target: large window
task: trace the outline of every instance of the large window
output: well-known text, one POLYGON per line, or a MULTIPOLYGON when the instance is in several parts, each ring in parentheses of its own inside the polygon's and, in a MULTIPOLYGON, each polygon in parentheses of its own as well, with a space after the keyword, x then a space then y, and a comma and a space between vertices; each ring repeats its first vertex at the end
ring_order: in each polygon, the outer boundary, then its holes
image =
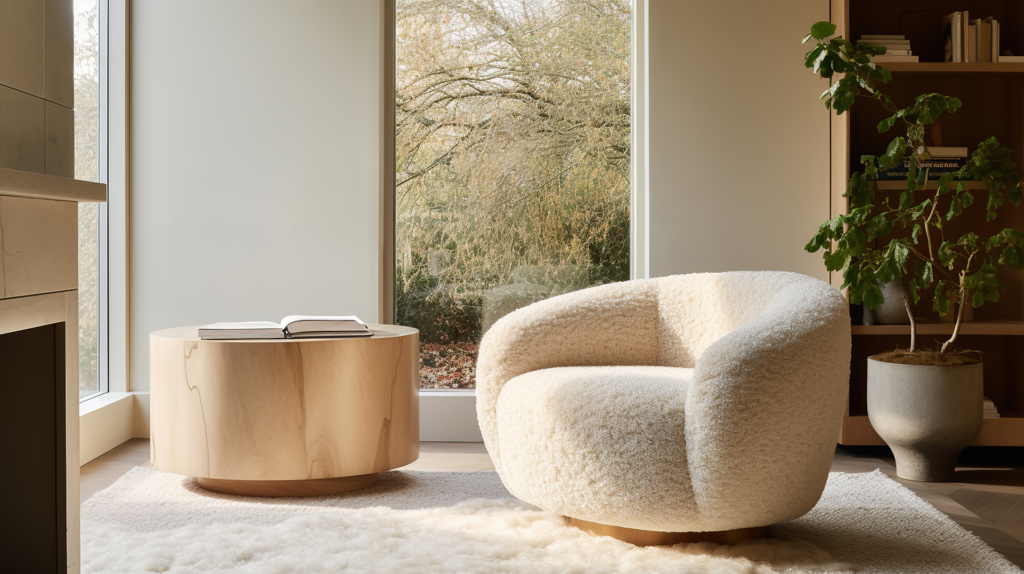
POLYGON ((477 347, 484 332, 505 314, 536 301, 591 286, 630 278, 631 2, 622 0, 396 0, 396 210, 395 323, 417 327, 421 333, 421 384, 423 388, 474 388, 477 347))
MULTIPOLYGON (((75 133, 75 179, 102 182, 104 153, 101 144, 101 58, 103 54, 101 39, 102 22, 100 0, 74 0, 74 101, 75 133)), ((105 258, 102 252, 101 222, 104 218, 105 203, 79 203, 79 250, 79 378, 80 398, 84 399, 108 390, 102 370, 105 301, 101 294, 101 278, 104 271, 105 258)))

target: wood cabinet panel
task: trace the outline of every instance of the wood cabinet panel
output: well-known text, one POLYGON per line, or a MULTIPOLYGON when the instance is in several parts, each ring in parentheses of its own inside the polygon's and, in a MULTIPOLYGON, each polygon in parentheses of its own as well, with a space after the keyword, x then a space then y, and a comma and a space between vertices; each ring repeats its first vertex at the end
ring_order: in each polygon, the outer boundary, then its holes
POLYGON ((77 289, 77 203, 69 202, 0 196, 0 254, 3 271, 3 297, 6 298, 77 289))

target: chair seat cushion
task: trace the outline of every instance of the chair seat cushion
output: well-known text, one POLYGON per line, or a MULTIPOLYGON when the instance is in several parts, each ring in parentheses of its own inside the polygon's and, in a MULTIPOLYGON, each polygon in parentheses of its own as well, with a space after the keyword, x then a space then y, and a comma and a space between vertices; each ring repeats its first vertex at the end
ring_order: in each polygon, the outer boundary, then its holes
POLYGON ((618 366, 610 367, 565 367, 536 370, 511 379, 503 388, 497 404, 498 449, 502 463, 502 478, 511 493, 530 503, 561 514, 600 523, 648 530, 675 531, 688 522, 687 515, 696 518, 686 456, 684 404, 694 369, 644 366, 618 366))

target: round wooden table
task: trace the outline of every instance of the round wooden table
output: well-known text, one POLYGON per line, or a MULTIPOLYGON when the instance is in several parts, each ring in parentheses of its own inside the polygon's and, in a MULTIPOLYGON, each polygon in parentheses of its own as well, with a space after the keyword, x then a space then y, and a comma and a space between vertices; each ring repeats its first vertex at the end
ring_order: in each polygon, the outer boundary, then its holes
POLYGON ((198 478, 201 487, 223 493, 252 496, 311 496, 342 492, 373 485, 379 472, 407 465, 419 457, 419 350, 417 329, 388 325, 368 325, 375 335, 363 338, 246 340, 199 340, 197 327, 172 328, 150 334, 151 458, 154 468, 198 478))

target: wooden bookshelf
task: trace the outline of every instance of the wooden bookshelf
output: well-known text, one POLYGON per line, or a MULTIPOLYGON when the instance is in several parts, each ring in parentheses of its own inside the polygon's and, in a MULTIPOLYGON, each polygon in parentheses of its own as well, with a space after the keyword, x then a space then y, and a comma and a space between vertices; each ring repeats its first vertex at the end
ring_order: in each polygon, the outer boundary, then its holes
POLYGON ((932 73, 955 74, 1017 74, 1024 73, 1024 63, 961 63, 939 62, 920 62, 916 63, 906 62, 880 62, 877 64, 884 67, 895 73, 932 73))
MULTIPOLYGON (((984 419, 981 433, 970 446, 1019 446, 1024 443, 1024 418, 1017 414, 1009 414, 997 419, 984 419)), ((882 445, 886 444, 873 429, 866 415, 844 417, 843 434, 848 441, 841 444, 872 445, 882 445)))
MULTIPOLYGON (((1024 321, 996 320, 994 321, 974 321, 961 323, 960 335, 987 335, 1010 336, 1024 336, 1024 321)), ((910 336, 910 325, 852 325, 852 335, 883 335, 910 336)), ((917 323, 917 334, 922 335, 935 335, 948 336, 952 334, 954 325, 948 322, 928 321, 923 321, 917 323)))
MULTIPOLYGON (((959 98, 964 106, 956 113, 941 118, 942 146, 966 146, 971 153, 981 141, 994 136, 1014 151, 1017 164, 1024 167, 1024 63, 943 63, 942 18, 953 11, 969 10, 971 19, 992 16, 1001 23, 1002 48, 1024 56, 1024 2, 1017 0, 938 0, 927 4, 931 10, 922 13, 918 0, 831 0, 832 20, 843 37, 855 42, 863 34, 903 34, 910 40, 912 52, 922 60, 917 63, 878 63, 893 72, 893 80, 882 89, 899 105, 905 107, 920 93, 937 92, 959 98)), ((981 351, 984 358, 985 395, 992 399, 1003 418, 986 420, 974 446, 1024 446, 1024 273, 1007 271, 999 276, 1009 286, 998 301, 975 310, 976 321, 962 323, 958 347, 981 351)), ((880 155, 897 132, 878 134, 876 125, 889 114, 877 103, 866 99, 844 115, 831 118, 831 217, 848 212, 848 202, 843 196, 852 170, 861 154, 880 155)), ((910 325, 852 325, 853 345, 849 401, 839 442, 848 445, 884 445, 869 423, 866 410, 867 356, 909 345, 910 325)), ((982 182, 967 182, 968 188, 975 192, 975 205, 943 228, 947 238, 958 237, 969 228, 989 233, 1009 226, 1024 231, 1024 209, 1004 210, 995 221, 986 222, 983 201, 986 189, 982 182)), ((912 308, 918 321, 918 347, 938 345, 950 335, 954 325, 941 322, 925 298, 912 308)), ((905 188, 904 181, 879 182, 879 190, 896 192, 905 188)), ((838 287, 843 282, 840 273, 832 273, 831 282, 838 287)), ((936 189, 934 180, 926 187, 936 189)))
MULTIPOLYGON (((879 181, 877 184, 879 190, 891 191, 892 190, 902 190, 906 188, 906 181, 879 181)), ((969 190, 980 191, 987 191, 987 189, 982 181, 967 181, 964 182, 969 190)), ((931 190, 936 190, 938 186, 938 180, 930 180, 926 186, 926 189, 931 190)))

